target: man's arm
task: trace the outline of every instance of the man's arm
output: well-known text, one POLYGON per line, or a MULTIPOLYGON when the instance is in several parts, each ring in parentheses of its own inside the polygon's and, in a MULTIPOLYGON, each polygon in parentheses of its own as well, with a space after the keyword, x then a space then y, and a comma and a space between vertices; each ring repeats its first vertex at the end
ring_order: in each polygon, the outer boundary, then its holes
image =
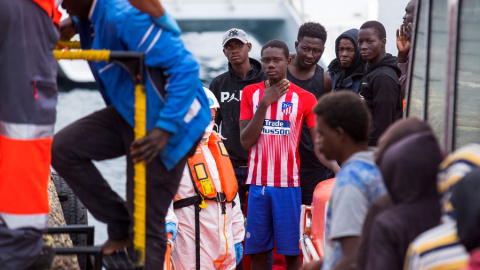
POLYGON ((324 94, 327 93, 331 92, 332 88, 332 81, 330 76, 325 70, 324 72, 324 94))
POLYGON ((319 161, 325 166, 336 174, 340 171, 340 167, 336 161, 334 161, 326 159, 324 155, 318 151, 317 138, 318 135, 314 127, 313 127, 309 129, 309 131, 311 135, 313 143, 314 152, 319 161))
POLYGON ((334 270, 348 270, 355 269, 359 243, 360 243, 360 237, 356 236, 353 236, 349 237, 344 237, 337 239, 333 239, 340 242, 342 249, 342 256, 337 264, 335 265, 334 270))
POLYGON ((163 16, 165 13, 165 11, 160 1, 161 0, 129 0, 130 3, 136 8, 142 12, 147 14, 154 18, 158 18, 163 16))
POLYGON ((176 134, 181 126, 188 111, 196 97, 197 93, 202 90, 199 78, 199 65, 191 53, 187 51, 182 42, 176 35, 168 31, 163 31, 159 26, 151 28, 152 24, 151 20, 146 14, 134 14, 129 17, 119 20, 118 29, 118 37, 121 42, 127 46, 130 51, 145 51, 145 63, 147 67, 152 67, 161 68, 168 77, 168 83, 166 87, 165 105, 160 112, 154 128, 147 132, 147 135, 143 138, 134 142, 131 147, 134 162, 138 162, 144 160, 148 162, 157 156, 165 147, 171 134, 176 134))
POLYGON ((61 21, 60 24, 60 40, 64 40, 69 41, 77 32, 77 30, 74 24, 72 17, 67 17, 67 18, 61 21))
MULTIPOLYGON (((406 89, 406 85, 408 61, 408 54, 410 50, 411 46, 410 40, 407 37, 404 32, 404 31, 403 23, 398 30, 397 28, 396 35, 397 40, 398 58, 398 66, 401 71, 401 75, 399 78, 399 82, 401 86, 402 99, 406 98, 405 97, 406 89)), ((409 27, 411 24, 410 22, 409 27)))
MULTIPOLYGON (((362 228, 368 207, 368 201, 363 191, 354 184, 347 184, 336 189, 334 201, 331 206, 331 225, 330 238, 336 241, 339 241, 342 247, 342 256, 334 269, 353 269, 356 265, 358 249, 362 228)), ((343 183, 348 177, 348 181, 360 181, 353 171, 350 171, 343 175, 339 174, 337 177, 337 183, 343 183)), ((381 269, 385 268, 377 268, 381 269)))
POLYGON ((407 61, 407 57, 411 47, 411 43, 410 41, 404 32, 404 28, 402 23, 399 29, 396 30, 396 35, 398 54, 398 62, 401 63, 406 63, 407 61))
POLYGON ((178 220, 174 212, 173 204, 173 200, 169 206, 166 217, 165 218, 165 223, 169 223, 169 222, 173 223, 178 224, 178 220))
POLYGON ((170 31, 177 35, 181 35, 181 30, 177 23, 175 19, 166 12, 161 3, 160 0, 129 0, 130 3, 136 8, 142 12, 147 14, 151 16, 154 22, 161 27, 170 31))
MULTIPOLYGON (((240 139, 243 149, 249 150, 257 141, 261 133, 265 119, 267 109, 271 104, 275 102, 288 91, 288 88, 290 84, 286 79, 284 79, 272 86, 267 88, 264 92, 261 100, 258 105, 258 107, 252 119, 250 120, 240 120, 240 139)), ((244 100, 242 97, 242 102, 244 100)))

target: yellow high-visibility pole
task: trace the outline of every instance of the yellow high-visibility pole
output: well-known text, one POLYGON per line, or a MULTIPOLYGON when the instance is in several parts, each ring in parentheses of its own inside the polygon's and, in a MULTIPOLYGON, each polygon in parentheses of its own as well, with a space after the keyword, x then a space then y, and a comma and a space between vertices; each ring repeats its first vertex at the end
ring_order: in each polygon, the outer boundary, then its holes
MULTIPOLYGON (((133 242, 135 250, 140 253, 137 263, 143 265, 145 257, 146 227, 146 170, 145 161, 134 163, 134 229, 134 237, 133 242)), ((141 84, 137 84, 135 87, 135 114, 134 118, 135 122, 134 132, 135 136, 135 141, 146 136, 146 99, 145 86, 141 84)))
MULTIPOLYGON (((90 61, 115 61, 128 72, 135 85, 135 108, 134 123, 135 121, 134 132, 135 140, 142 138, 146 135, 146 102, 145 83, 143 79, 143 55, 136 52, 112 52, 109 50, 54 50, 54 55, 57 60, 66 59, 72 60, 79 59, 90 61), (140 74, 132 74, 132 70, 128 69, 127 65, 122 65, 121 62, 129 59, 137 59, 139 67, 135 71, 140 74)), ((138 256, 136 263, 137 266, 143 266, 145 258, 146 224, 146 166, 144 161, 134 164, 134 214, 134 238, 133 240, 134 248, 138 256)), ((59 42, 58 47, 80 48, 80 44, 77 42, 59 42)))

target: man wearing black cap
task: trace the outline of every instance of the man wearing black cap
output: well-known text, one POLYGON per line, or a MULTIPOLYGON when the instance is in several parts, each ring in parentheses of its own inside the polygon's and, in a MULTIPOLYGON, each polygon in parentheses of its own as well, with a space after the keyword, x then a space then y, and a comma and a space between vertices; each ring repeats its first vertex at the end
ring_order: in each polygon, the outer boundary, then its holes
POLYGON ((261 65, 257 60, 250 58, 248 54, 251 50, 252 46, 245 31, 235 28, 233 28, 225 32, 222 43, 224 55, 228 58, 228 71, 214 78, 210 85, 210 89, 215 95, 220 104, 220 109, 217 113, 215 124, 219 125, 222 136, 226 138, 224 143, 230 156, 238 183, 238 192, 240 199, 242 212, 248 187, 245 183, 247 175, 248 152, 241 146, 240 139, 239 123, 240 109, 240 101, 243 88, 248 85, 258 83, 264 80, 264 75, 262 71, 261 65))

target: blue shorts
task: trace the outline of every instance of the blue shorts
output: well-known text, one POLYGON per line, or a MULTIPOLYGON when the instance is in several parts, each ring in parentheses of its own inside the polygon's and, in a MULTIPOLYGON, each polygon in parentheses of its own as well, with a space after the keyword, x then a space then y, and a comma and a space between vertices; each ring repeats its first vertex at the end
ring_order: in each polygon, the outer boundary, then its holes
POLYGON ((245 254, 252 254, 264 252, 274 248, 274 240, 278 254, 293 256, 300 254, 299 243, 299 234, 301 203, 301 187, 267 187, 251 185, 249 190, 247 220, 245 243, 245 254))

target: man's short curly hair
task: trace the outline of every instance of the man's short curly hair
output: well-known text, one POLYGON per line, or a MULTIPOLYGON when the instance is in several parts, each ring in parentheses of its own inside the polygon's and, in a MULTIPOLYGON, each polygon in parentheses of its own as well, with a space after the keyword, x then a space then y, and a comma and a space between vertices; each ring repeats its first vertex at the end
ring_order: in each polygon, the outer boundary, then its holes
POLYGON ((275 40, 271 40, 265 43, 261 50, 261 56, 263 53, 264 49, 269 48, 278 48, 283 49, 286 59, 290 58, 289 57, 289 51, 288 47, 284 42, 280 40, 274 39, 275 40))
POLYGON ((348 90, 329 93, 324 95, 319 99, 318 103, 314 108, 314 112, 317 116, 322 116, 324 122, 332 128, 336 128, 339 127, 343 129, 345 133, 349 135, 355 143, 360 143, 367 142, 369 137, 371 126, 371 114, 365 102, 356 94, 348 90))
POLYGON ((380 39, 386 39, 386 32, 385 28, 382 23, 381 23, 377 21, 373 20, 372 21, 368 21, 363 24, 360 28, 360 30, 365 29, 373 29, 380 39))
POLYGON ((317 38, 323 41, 324 45, 325 44, 327 37, 327 33, 324 27, 324 26, 319 23, 315 22, 306 22, 300 26, 299 31, 298 29, 297 41, 301 41, 304 37, 317 38))

